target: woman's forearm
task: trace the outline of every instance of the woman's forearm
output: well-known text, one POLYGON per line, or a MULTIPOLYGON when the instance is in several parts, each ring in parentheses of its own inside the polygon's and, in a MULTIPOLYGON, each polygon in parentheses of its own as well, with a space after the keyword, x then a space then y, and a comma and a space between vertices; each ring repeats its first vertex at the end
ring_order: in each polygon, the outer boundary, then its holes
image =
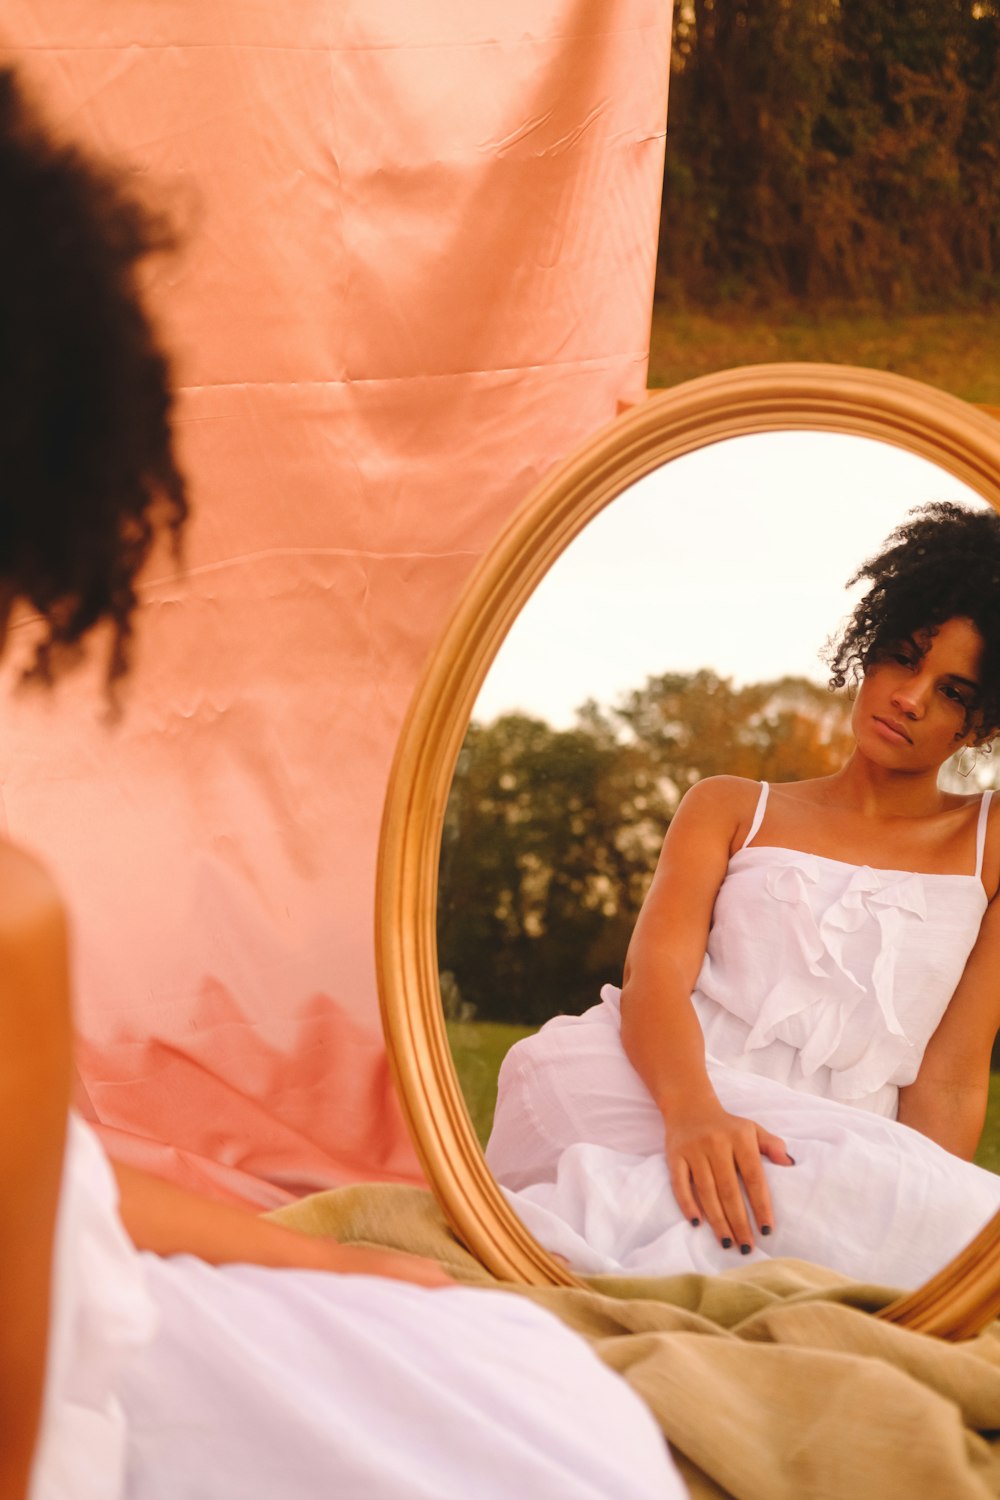
POLYGON ((667 953, 648 956, 655 971, 655 981, 643 972, 650 964, 627 966, 621 1005, 621 1038, 624 1050, 667 1121, 690 1106, 717 1103, 706 1069, 703 1033, 690 998, 690 988, 667 953))
POLYGON ((685 795, 669 827, 652 884, 641 909, 626 958, 622 991, 621 1038, 627 1055, 667 1119, 690 1104, 719 1107, 708 1079, 702 1031, 690 997, 704 960, 716 897, 727 870, 730 850, 746 808, 746 784, 727 778, 713 778, 696 785, 685 795))
POLYGON ((403 1252, 340 1243, 329 1236, 307 1234, 258 1216, 251 1210, 219 1203, 202 1197, 135 1168, 113 1162, 120 1195, 119 1213, 136 1247, 164 1256, 188 1254, 214 1265, 240 1263, 280 1269, 299 1269, 390 1278, 429 1288, 452 1286, 451 1277, 433 1261, 403 1252))
POLYGON ((209 1200, 135 1168, 113 1162, 120 1195, 119 1213, 136 1247, 163 1255, 187 1253, 213 1264, 240 1262, 276 1267, 294 1266, 332 1270, 331 1242, 306 1235, 261 1218, 251 1210, 209 1200))

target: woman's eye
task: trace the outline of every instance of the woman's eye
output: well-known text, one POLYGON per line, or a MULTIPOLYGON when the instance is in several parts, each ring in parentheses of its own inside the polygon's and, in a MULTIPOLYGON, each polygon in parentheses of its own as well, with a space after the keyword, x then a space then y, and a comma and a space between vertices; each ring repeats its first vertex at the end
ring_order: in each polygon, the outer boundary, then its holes
POLYGON ((912 667, 916 664, 914 658, 904 652, 893 652, 891 658, 892 660, 901 665, 907 667, 912 667))

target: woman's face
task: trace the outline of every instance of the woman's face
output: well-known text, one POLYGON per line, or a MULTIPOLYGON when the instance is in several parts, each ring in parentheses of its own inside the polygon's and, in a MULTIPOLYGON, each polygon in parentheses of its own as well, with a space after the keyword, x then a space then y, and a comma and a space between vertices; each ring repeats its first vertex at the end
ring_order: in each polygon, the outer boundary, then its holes
POLYGON ((939 768, 950 755, 976 738, 976 714, 983 641, 972 621, 955 617, 943 623, 933 635, 926 629, 890 646, 869 662, 854 706, 852 725, 859 747, 874 761, 895 769, 917 772, 939 768))

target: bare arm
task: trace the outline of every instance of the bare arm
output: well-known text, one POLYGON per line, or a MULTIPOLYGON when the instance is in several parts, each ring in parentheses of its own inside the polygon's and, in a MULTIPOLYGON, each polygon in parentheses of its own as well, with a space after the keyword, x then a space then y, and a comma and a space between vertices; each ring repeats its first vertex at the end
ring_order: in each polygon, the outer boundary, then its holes
POLYGON ((119 1213, 136 1247, 164 1255, 187 1253, 216 1265, 237 1262, 277 1268, 296 1268, 381 1276, 431 1287, 452 1285, 451 1280, 435 1263, 415 1255, 343 1245, 327 1237, 309 1235, 257 1216, 253 1211, 213 1201, 137 1169, 114 1162, 120 1197, 119 1213))
POLYGON ((983 1128, 988 1094, 991 1049, 1000 1024, 1000 896, 990 904, 956 992, 927 1047, 915 1082, 899 1091, 898 1120, 920 1131, 956 1155, 969 1159, 975 1151, 983 1128))
POLYGON ((702 1034, 690 997, 704 957, 714 903, 727 868, 732 843, 746 803, 748 786, 735 778, 721 777, 699 783, 685 796, 671 824, 650 889, 636 925, 626 960, 622 997, 622 1042, 628 1057, 651 1092, 665 1121, 665 1147, 674 1193, 683 1212, 694 1222, 704 1215, 720 1241, 749 1247, 753 1238, 740 1181, 759 1227, 766 1234, 774 1224, 771 1203, 760 1160, 763 1153, 779 1164, 792 1165, 782 1142, 754 1122, 726 1113, 711 1087, 706 1068, 702 1034))
POLYGON ((0 1495, 18 1500, 26 1494, 41 1410, 49 1321, 53 1239, 60 1185, 70 1084, 71 1030, 68 996, 66 927, 60 900, 46 873, 21 851, 0 846, 0 1192, 6 1209, 0 1217, 0 1286, 4 1289, 0 1328, 0 1495))
POLYGON ((678 1099, 714 1098, 705 1068, 703 1037, 689 999, 704 957, 714 903, 727 867, 736 814, 718 784, 708 781, 697 784, 683 799, 668 830, 651 886, 639 915, 626 956, 622 994, 622 1042, 629 1057, 661 1109, 669 1113, 678 1099))

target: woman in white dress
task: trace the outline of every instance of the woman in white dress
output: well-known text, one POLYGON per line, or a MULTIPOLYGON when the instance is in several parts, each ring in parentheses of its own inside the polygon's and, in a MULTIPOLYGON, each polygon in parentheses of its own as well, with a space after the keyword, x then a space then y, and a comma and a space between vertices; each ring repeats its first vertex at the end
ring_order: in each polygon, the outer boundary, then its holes
MULTIPOLYGON (((684 1492, 653 1419, 636 1396, 558 1321, 517 1296, 457 1288, 431 1262, 319 1240, 183 1192, 135 1170, 112 1170, 91 1130, 70 1112, 71 1036, 65 915, 53 881, 31 856, 0 840, 0 1289, 0 1494, 7 1500, 153 1500, 281 1500, 490 1496, 671 1497, 684 1492)), ((0 638, 18 599, 35 610, 39 647, 33 675, 50 682, 94 623, 111 623, 110 682, 125 670, 135 580, 157 524, 181 527, 187 503, 171 449, 167 371, 136 293, 136 267, 161 232, 115 181, 72 149, 54 145, 20 97, 11 72, 0 69, 0 638)))
POLYGON ((853 754, 835 775, 770 788, 729 775, 707 779, 686 793, 671 824, 626 959, 622 991, 606 986, 601 1004, 580 1017, 557 1017, 505 1059, 487 1159, 523 1217, 543 1242, 585 1271, 722 1271, 738 1257, 795 1256, 891 1286, 914 1286, 941 1267, 1000 1206, 1000 1179, 970 1164, 984 1122, 992 1047, 1000 1022, 1000 825, 989 795, 952 795, 937 784, 941 767, 954 752, 988 746, 1000 727, 1000 516, 941 503, 916 511, 857 574, 871 585, 830 656, 835 686, 854 678, 853 754))

